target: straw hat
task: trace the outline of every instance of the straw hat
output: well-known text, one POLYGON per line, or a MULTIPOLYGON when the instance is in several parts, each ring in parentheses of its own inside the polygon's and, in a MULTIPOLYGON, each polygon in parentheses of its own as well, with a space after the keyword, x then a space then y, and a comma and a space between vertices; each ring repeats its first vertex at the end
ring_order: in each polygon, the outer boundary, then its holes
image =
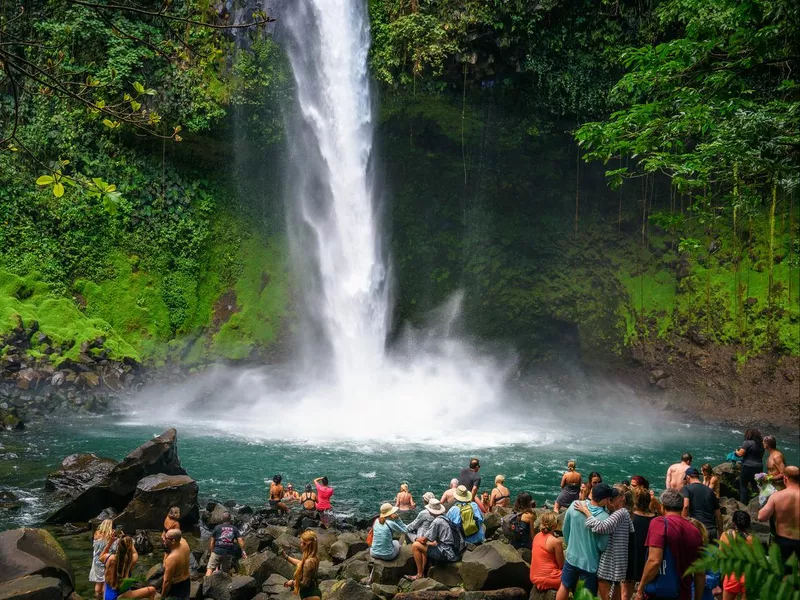
POLYGON ((398 507, 394 506, 390 503, 383 503, 380 508, 380 518, 386 518, 399 511, 398 507))
POLYGON ((423 501, 426 506, 430 501, 432 499, 436 497, 432 492, 425 492, 423 495, 423 501))
POLYGON ((472 495, 471 491, 467 490, 466 486, 462 485, 459 485, 454 493, 455 500, 462 502, 470 502, 472 499, 472 495))
POLYGON ((431 515, 436 516, 443 515, 447 510, 443 504, 436 498, 432 498, 428 503, 426 509, 431 515))

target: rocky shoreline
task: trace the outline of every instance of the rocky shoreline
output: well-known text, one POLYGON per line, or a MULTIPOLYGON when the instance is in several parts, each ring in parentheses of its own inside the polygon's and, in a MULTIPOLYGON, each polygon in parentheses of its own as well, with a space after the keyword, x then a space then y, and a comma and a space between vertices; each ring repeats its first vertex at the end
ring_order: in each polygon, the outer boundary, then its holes
MULTIPOLYGON (((181 507, 181 526, 192 549, 192 600, 288 600, 294 596, 282 584, 293 576, 293 567, 280 556, 282 551, 299 556, 299 534, 309 528, 318 535, 320 562, 319 578, 324 600, 505 600, 552 599, 555 594, 532 591, 529 577, 530 549, 515 550, 502 534, 501 519, 511 509, 497 508, 485 516, 486 543, 469 547, 458 563, 432 566, 426 578, 411 583, 404 576, 416 573, 410 545, 404 545, 394 561, 374 560, 369 554, 366 538, 372 519, 347 518, 334 520, 330 528, 324 528, 316 514, 296 510, 285 516, 268 507, 246 506, 233 501, 200 503, 197 483, 182 469, 177 452, 177 431, 170 429, 131 452, 120 463, 91 454, 70 455, 47 479, 46 489, 63 499, 64 505, 47 519, 48 527, 62 542, 77 550, 75 568, 58 542, 45 529, 18 529, 0 533, 0 599, 23 598, 30 600, 79 600, 78 591, 88 594, 86 558, 91 556, 91 530, 101 519, 110 518, 128 533, 134 536, 141 559, 134 575, 143 582, 157 585, 161 574, 160 532, 164 516, 171 506, 181 507), (234 574, 219 573, 203 578, 208 559, 207 538, 227 510, 242 532, 247 553, 234 574)), ((757 499, 747 508, 735 501, 737 470, 730 464, 722 464, 716 470, 722 479, 723 513, 727 524, 733 511, 742 508, 752 513, 758 510, 757 499)), ((769 527, 754 520, 754 534, 763 539, 769 536, 769 527)), ((537 517, 551 509, 536 509, 537 517)))

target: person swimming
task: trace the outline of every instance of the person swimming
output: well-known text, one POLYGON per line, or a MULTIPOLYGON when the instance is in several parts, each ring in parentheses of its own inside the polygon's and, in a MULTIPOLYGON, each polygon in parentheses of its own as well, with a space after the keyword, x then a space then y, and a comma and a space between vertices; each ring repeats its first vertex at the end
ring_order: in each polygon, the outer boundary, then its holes
POLYGON ((554 512, 558 513, 563 508, 567 508, 575 501, 580 499, 581 495, 581 489, 582 475, 576 471, 576 464, 574 460, 570 460, 567 465, 567 470, 562 476, 560 485, 562 489, 554 505, 554 512))
POLYGON ((409 487, 407 483, 401 483, 400 490, 397 495, 395 505, 400 512, 406 512, 416 508, 416 506, 413 497, 409 491, 409 487))

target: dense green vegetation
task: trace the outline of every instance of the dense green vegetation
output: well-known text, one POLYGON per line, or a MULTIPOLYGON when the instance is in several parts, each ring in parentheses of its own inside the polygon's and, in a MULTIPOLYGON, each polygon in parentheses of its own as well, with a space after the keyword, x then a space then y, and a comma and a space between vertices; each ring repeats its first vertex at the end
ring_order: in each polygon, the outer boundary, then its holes
MULTIPOLYGON (((368 0, 373 39, 370 65, 380 93, 380 151, 390 190, 390 228, 399 289, 396 325, 418 320, 458 289, 464 289, 466 328, 477 335, 511 341, 531 357, 563 348, 579 350, 587 359, 620 355, 635 341, 690 334, 737 347, 741 360, 757 353, 800 354, 798 160, 797 7, 789 1, 716 2, 711 0, 494 2, 474 0, 368 0)), ((286 61, 256 12, 251 27, 229 30, 230 19, 195 0, 177 8, 146 1, 144 13, 69 0, 51 0, 18 16, 19 2, 3 4, 0 30, 13 35, 0 45, 0 335, 32 319, 63 349, 51 361, 71 357, 82 342, 103 334, 113 355, 159 364, 169 360, 199 364, 218 357, 241 359, 276 352, 293 313, 280 206, 281 104, 292 95, 286 61)))

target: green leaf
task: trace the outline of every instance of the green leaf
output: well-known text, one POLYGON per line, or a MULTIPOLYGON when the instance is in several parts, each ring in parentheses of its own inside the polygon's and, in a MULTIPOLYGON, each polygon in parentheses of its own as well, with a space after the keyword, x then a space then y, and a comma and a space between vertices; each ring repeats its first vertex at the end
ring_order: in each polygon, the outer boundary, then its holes
POLYGON ((53 187, 53 193, 55 197, 59 198, 63 196, 64 192, 64 186, 60 182, 55 184, 53 187))
POLYGON ((36 180, 36 184, 40 186, 44 186, 52 184, 54 181, 53 177, 49 175, 42 175, 36 180))
POLYGON ((139 82, 135 82, 134 81, 133 86, 137 93, 141 94, 145 92, 145 89, 143 85, 139 82))

